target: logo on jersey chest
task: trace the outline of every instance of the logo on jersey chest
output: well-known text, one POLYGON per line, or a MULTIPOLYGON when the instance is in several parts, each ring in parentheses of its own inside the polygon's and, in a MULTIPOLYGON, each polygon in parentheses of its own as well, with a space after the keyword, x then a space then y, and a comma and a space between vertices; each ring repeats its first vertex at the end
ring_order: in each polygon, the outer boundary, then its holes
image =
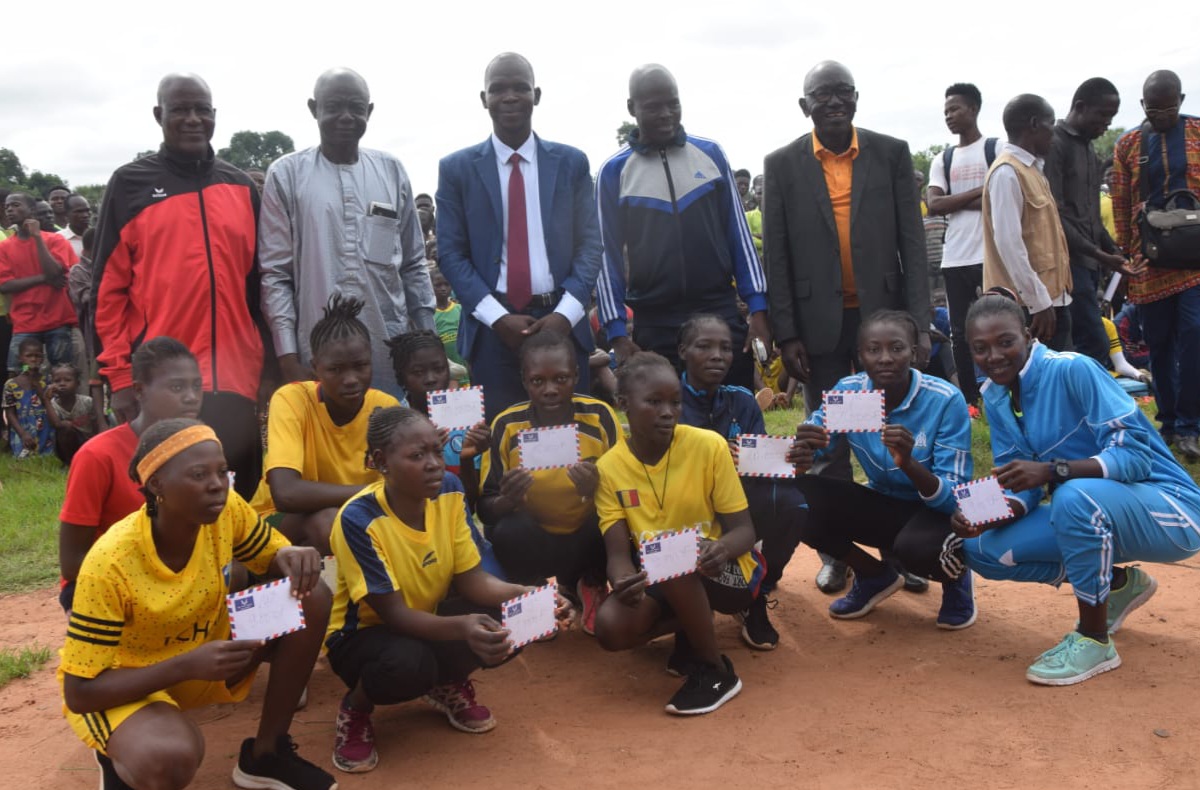
POLYGON ((424 557, 420 566, 423 568, 436 564, 437 561, 436 552, 431 549, 424 557))

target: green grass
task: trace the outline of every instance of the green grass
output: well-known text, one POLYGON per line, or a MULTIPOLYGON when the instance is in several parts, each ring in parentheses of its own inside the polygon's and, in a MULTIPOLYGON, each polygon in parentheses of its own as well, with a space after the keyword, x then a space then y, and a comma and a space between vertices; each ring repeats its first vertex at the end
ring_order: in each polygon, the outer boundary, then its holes
POLYGON ((50 648, 34 645, 29 647, 19 648, 6 648, 0 649, 0 688, 15 679, 27 677, 50 660, 52 654, 50 648))
POLYGON ((65 487, 66 474, 56 456, 46 456, 18 461, 6 453, 0 455, 0 482, 4 486, 0 493, 0 593, 11 593, 46 587, 58 579, 57 537, 58 533, 58 515, 65 487))

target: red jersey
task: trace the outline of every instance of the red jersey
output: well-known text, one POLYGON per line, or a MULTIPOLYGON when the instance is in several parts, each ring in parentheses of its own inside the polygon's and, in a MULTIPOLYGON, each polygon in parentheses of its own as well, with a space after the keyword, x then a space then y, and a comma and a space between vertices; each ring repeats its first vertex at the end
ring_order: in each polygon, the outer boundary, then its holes
MULTIPOLYGON (((14 334, 41 332, 77 324, 78 320, 65 285, 59 289, 48 285, 38 285, 10 295, 10 313, 14 334)), ((15 234, 0 243, 0 283, 41 274, 42 270, 34 237, 23 238, 15 234)), ((69 241, 57 233, 41 233, 41 237, 52 257, 68 269, 79 260, 69 241)))
POLYGON ((138 486, 128 474, 129 467, 139 440, 127 423, 112 429, 101 433, 84 443, 72 460, 68 475, 66 492, 60 515, 60 521, 81 526, 98 526, 97 537, 110 526, 141 507, 146 501, 138 486))

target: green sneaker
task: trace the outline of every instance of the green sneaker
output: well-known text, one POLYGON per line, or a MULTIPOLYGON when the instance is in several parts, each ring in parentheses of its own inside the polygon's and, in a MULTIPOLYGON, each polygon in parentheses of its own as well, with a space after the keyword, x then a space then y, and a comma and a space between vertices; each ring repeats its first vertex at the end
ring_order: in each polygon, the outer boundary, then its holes
POLYGON ((1132 612, 1144 604, 1155 594, 1158 585, 1156 580, 1139 567, 1126 567, 1127 579, 1125 585, 1119 589, 1111 590, 1107 602, 1107 616, 1109 634, 1117 633, 1125 618, 1132 612))
POLYGON ((1053 686, 1062 686, 1080 683, 1098 674, 1120 667, 1121 660, 1111 639, 1106 644, 1102 644, 1073 630, 1055 647, 1043 653, 1027 671, 1026 677, 1031 683, 1053 686))

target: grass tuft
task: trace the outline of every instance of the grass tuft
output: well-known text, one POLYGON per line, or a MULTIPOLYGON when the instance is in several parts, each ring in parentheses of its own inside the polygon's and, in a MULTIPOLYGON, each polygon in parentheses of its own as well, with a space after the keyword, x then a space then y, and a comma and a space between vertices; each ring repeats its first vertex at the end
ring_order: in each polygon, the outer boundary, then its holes
POLYGON ((7 685, 10 681, 20 678, 26 678, 50 660, 52 654, 50 648, 35 645, 21 648, 6 648, 0 649, 0 687, 7 685))

